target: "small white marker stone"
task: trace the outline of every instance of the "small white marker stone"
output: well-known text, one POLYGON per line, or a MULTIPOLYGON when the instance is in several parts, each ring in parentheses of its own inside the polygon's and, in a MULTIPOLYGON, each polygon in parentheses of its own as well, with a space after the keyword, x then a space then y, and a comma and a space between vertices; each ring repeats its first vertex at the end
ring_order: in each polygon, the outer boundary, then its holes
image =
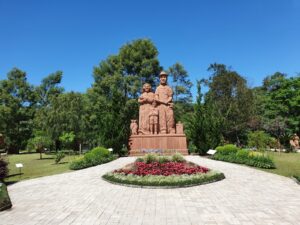
POLYGON ((216 152, 216 150, 210 149, 209 150, 207 153, 207 154, 212 155, 214 155, 216 152))
POLYGON ((22 168, 23 166, 23 164, 22 163, 18 163, 16 164, 15 164, 17 168, 22 168))

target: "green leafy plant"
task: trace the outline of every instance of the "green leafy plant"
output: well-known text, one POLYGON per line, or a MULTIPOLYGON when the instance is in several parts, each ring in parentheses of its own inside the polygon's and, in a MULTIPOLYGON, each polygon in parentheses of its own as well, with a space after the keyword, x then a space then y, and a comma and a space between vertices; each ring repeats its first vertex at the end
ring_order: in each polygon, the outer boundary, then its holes
POLYGON ((8 168, 8 164, 7 160, 0 156, 0 181, 3 181, 6 176, 7 176, 9 171, 8 168))
POLYGON ((158 159, 159 164, 160 163, 164 163, 172 161, 173 160, 169 157, 165 156, 159 156, 158 159))
POLYGON ((55 156, 55 163, 57 164, 65 157, 65 153, 61 151, 57 152, 57 154, 55 156))
POLYGON ((180 154, 179 153, 175 153, 172 157, 172 161, 175 162, 184 162, 185 161, 184 157, 180 154))
POLYGON ((50 137, 41 133, 37 133, 35 137, 29 140, 27 145, 27 149, 32 148, 33 148, 38 152, 40 153, 40 159, 42 159, 42 153, 43 153, 45 148, 50 148, 51 144, 52 146, 52 141, 50 137))
POLYGON ((212 159, 229 162, 241 164, 244 164, 250 166, 269 169, 274 168, 275 168, 275 164, 271 158, 262 154, 253 154, 247 150, 241 149, 239 149, 233 145, 224 145, 226 146, 221 146, 217 148, 217 152, 216 154, 212 156, 212 159))
POLYGON ((232 144, 226 144, 228 145, 220 146, 219 146, 216 148, 217 152, 218 153, 223 155, 227 155, 234 154, 238 152, 238 150, 241 150, 238 147, 232 144))
POLYGON ((158 160, 158 156, 155 154, 153 154, 149 153, 151 154, 146 154, 144 157, 145 164, 146 163, 150 163, 159 161, 158 160))
POLYGON ((62 143, 64 148, 66 149, 67 148, 71 148, 73 143, 74 143, 75 137, 75 136, 74 132, 63 132, 63 133, 59 138, 59 139, 62 143))
POLYGON ((115 156, 111 154, 109 150, 103 147, 97 147, 93 149, 85 154, 84 157, 81 158, 73 161, 70 165, 70 169, 75 170, 81 169, 98 165, 109 162, 115 159, 115 156))
POLYGON ((4 183, 0 182, 0 211, 1 211, 11 208, 12 206, 8 193, 6 186, 4 183))
POLYGON ((253 147, 255 147, 260 150, 264 150, 268 145, 269 147, 271 143, 272 145, 272 140, 271 136, 263 131, 256 131, 252 132, 249 132, 247 136, 248 142, 248 146, 253 147))

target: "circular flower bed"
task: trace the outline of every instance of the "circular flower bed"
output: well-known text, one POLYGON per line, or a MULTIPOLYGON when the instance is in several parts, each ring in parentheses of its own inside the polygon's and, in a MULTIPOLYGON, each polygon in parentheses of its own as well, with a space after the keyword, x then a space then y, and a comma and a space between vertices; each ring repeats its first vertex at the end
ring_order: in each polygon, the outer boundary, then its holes
POLYGON ((114 183, 125 184, 123 185, 145 186, 158 187, 156 186, 175 187, 184 187, 198 185, 206 183, 214 182, 225 178, 224 174, 216 171, 213 171, 205 167, 203 167, 187 161, 175 162, 164 160, 167 162, 159 162, 160 160, 149 162, 144 162, 138 159, 137 161, 128 165, 123 168, 113 171, 103 175, 103 178, 108 181, 114 183))

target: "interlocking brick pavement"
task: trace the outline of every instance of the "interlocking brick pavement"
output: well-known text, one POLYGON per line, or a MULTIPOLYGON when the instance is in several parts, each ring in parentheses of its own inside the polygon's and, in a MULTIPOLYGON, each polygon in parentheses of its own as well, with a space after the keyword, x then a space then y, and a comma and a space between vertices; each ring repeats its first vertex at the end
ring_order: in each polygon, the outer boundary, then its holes
POLYGON ((209 168, 221 171, 225 174, 226 179, 213 183, 194 187, 173 189, 151 189, 133 188, 111 184, 101 179, 101 175, 107 172, 121 167, 133 161, 133 157, 121 158, 112 162, 95 167, 73 172, 23 181, 8 187, 10 196, 13 203, 13 208, 0 213, 0 225, 34 224, 38 225, 47 224, 60 224, 65 225, 72 224, 101 224, 110 225, 114 224, 127 225, 135 224, 140 225, 154 224, 161 225, 168 224, 172 225, 203 224, 277 225, 300 224, 300 186, 288 178, 250 168, 244 166, 206 159, 196 156, 187 156, 188 160, 209 168))

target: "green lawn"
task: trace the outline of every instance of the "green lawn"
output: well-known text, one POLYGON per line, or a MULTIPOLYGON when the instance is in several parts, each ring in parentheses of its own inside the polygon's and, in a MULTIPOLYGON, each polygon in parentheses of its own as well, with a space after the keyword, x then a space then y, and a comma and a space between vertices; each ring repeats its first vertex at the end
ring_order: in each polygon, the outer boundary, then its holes
POLYGON ((274 160, 276 167, 276 169, 261 169, 267 172, 269 172, 285 176, 290 177, 293 175, 300 176, 300 153, 285 153, 271 152, 267 152, 268 155, 274 160))
POLYGON ((40 153, 34 153, 32 154, 28 154, 10 155, 8 156, 9 166, 9 176, 5 180, 5 182, 16 182, 22 180, 28 179, 61 173, 71 171, 69 168, 69 162, 80 156, 70 155, 72 156, 66 156, 59 164, 55 164, 54 159, 54 155, 47 155, 43 154, 43 158, 44 159, 40 160, 40 153), (22 175, 19 174, 19 169, 17 169, 15 165, 17 163, 22 163, 24 167, 22 169, 22 175))

